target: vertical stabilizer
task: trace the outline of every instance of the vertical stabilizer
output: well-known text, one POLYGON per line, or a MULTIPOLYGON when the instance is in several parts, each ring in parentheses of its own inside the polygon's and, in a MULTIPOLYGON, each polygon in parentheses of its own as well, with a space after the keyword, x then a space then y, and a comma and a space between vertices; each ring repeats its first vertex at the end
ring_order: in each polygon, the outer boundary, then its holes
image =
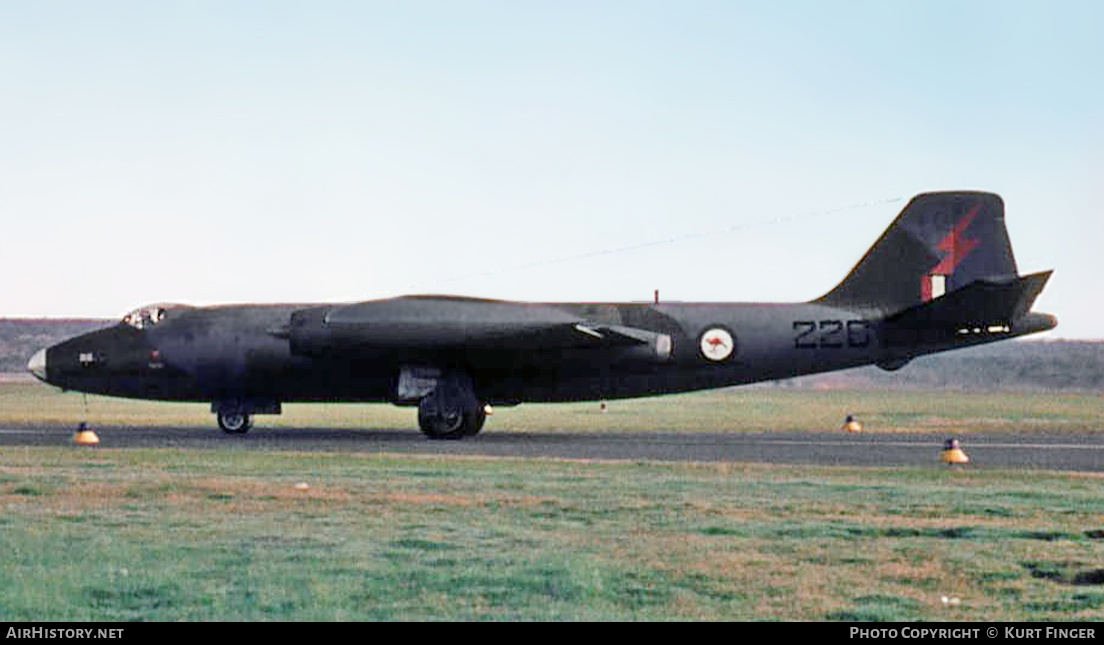
POLYGON ((891 313, 927 302, 963 287, 977 280, 1000 280, 1017 277, 1017 270, 1004 221, 1004 203, 998 195, 984 192, 939 192, 920 194, 913 198, 879 239, 839 285, 815 302, 848 308, 872 308, 891 313))

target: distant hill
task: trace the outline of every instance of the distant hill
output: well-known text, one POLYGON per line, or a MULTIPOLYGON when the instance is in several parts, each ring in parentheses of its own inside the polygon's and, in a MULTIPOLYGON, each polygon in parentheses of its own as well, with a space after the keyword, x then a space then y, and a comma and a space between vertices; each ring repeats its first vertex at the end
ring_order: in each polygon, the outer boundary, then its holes
MULTIPOLYGON (((866 367, 826 374, 801 377, 774 382, 773 386, 803 388, 856 387, 986 389, 1068 389, 1104 391, 1104 341, 1011 341, 939 354, 916 359, 897 372, 886 372, 876 367, 866 367)), ((0 373, 24 373, 27 362, 35 351, 75 335, 114 324, 111 320, 81 319, 0 319, 0 373)))
POLYGON ((977 390, 1006 389, 1085 390, 1104 392, 1104 341, 1007 341, 916 358, 896 372, 888 372, 872 366, 825 374, 808 376, 777 382, 780 387, 868 387, 958 389, 977 390))

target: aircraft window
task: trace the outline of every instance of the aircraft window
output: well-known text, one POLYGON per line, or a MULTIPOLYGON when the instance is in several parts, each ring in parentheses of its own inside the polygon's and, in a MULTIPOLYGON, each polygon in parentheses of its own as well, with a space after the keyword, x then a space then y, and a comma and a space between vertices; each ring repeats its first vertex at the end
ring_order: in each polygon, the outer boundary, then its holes
POLYGON ((124 317, 123 322, 128 325, 137 329, 145 329, 153 326, 164 320, 167 315, 167 310, 161 306, 148 306, 132 311, 124 317))

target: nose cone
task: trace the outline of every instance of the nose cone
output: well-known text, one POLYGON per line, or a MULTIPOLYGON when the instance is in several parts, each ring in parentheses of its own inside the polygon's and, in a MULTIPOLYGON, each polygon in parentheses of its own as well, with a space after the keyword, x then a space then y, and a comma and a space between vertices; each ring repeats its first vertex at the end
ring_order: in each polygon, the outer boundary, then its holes
POLYGON ((28 363, 27 368, 35 377, 45 382, 47 377, 46 366, 47 354, 46 349, 41 349, 33 355, 28 363))

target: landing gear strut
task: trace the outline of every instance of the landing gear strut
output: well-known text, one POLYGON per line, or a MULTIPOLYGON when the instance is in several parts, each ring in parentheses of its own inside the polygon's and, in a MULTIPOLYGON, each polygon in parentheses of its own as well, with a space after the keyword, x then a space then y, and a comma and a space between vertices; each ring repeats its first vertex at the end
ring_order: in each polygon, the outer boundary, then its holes
POLYGON ((452 373, 438 380, 436 387, 419 401, 418 410, 418 422, 423 433, 430 439, 460 439, 478 434, 484 425, 486 415, 484 407, 475 397, 470 378, 464 373, 452 373))

